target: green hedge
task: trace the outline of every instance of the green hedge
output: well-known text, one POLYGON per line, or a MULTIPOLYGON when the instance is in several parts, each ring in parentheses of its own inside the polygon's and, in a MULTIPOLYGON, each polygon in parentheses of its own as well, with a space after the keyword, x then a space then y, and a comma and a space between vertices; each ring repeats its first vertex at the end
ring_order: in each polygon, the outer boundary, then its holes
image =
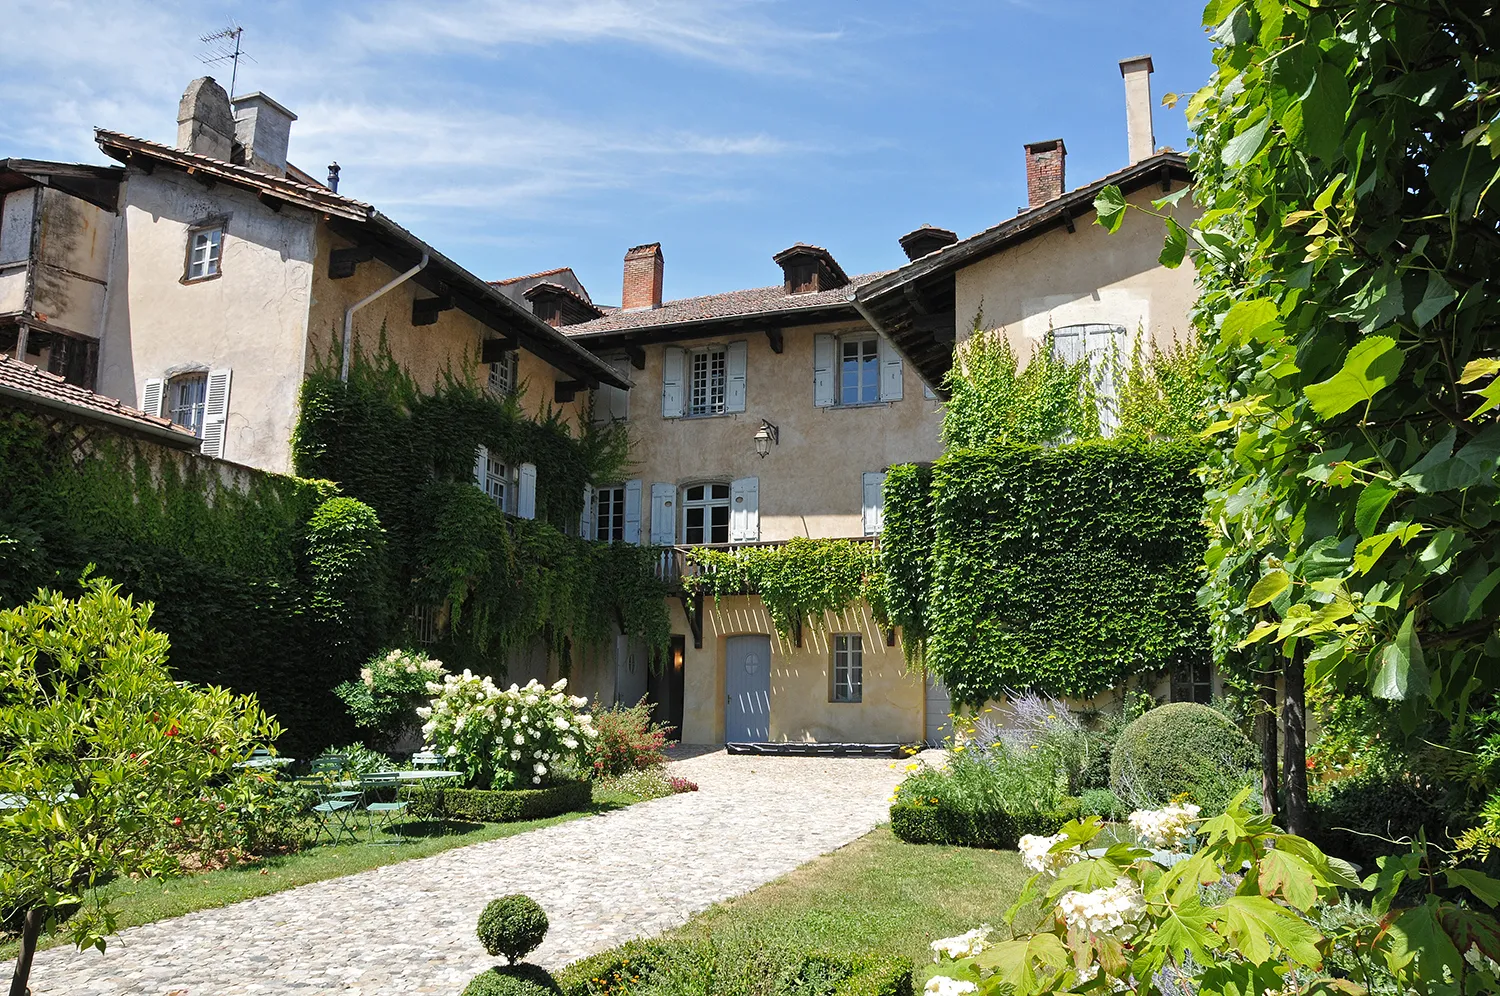
POLYGON ((897 803, 890 808, 891 829, 896 836, 909 843, 953 845, 1006 850, 1016 848, 1021 835, 1049 835, 1055 833, 1068 822, 1079 817, 1079 800, 1070 798, 1055 812, 1013 814, 1000 811, 974 811, 947 804, 897 803))
POLYGON ((1206 533, 1203 524, 1203 487, 1196 473, 1202 450, 1193 444, 1096 441, 1053 447, 1003 444, 949 452, 933 468, 930 492, 922 492, 919 473, 892 472, 885 495, 887 521, 900 525, 883 538, 894 618, 920 612, 920 625, 906 624, 926 636, 926 660, 958 704, 977 704, 1022 687, 1057 695, 1090 696, 1138 675, 1208 656, 1207 621, 1194 599, 1201 584, 1206 533))
POLYGON ((849 954, 822 951, 792 952, 762 949, 748 950, 701 941, 645 940, 631 942, 570 964, 554 976, 563 996, 612 996, 623 991, 645 994, 691 991, 727 996, 753 992, 782 996, 914 996, 912 964, 904 958, 883 953, 849 954))
POLYGON ((1207 815, 1218 815, 1246 783, 1258 760, 1258 751, 1245 734, 1222 713, 1199 703, 1179 702, 1158 706, 1135 719, 1123 729, 1111 749, 1111 790, 1129 805, 1147 808, 1163 805, 1182 795, 1203 807, 1207 815))
POLYGON ((544 818, 586 808, 592 803, 592 782, 585 780, 564 783, 539 789, 499 790, 440 788, 418 790, 412 797, 410 810, 416 816, 497 823, 544 818))

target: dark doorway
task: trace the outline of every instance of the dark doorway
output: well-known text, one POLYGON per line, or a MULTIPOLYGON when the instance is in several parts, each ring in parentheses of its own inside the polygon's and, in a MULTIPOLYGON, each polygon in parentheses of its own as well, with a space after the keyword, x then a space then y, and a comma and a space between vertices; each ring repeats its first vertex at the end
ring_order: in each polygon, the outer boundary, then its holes
POLYGON ((685 636, 674 635, 665 660, 660 662, 660 666, 651 668, 647 680, 648 701, 652 704, 654 720, 668 725, 671 729, 669 736, 671 740, 681 741, 684 712, 684 680, 685 636))

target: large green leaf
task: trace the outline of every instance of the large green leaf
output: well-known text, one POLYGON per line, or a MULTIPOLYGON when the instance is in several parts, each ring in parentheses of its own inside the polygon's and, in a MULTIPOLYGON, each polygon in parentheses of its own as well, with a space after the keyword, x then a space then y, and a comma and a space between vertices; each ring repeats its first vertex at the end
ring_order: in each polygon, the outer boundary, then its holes
POLYGON ((1426 904, 1405 910, 1389 926, 1382 940, 1385 958, 1392 971, 1400 973, 1413 968, 1425 979, 1436 982, 1442 978, 1445 969, 1456 975, 1463 970, 1461 953, 1440 920, 1438 906, 1435 899, 1430 899, 1426 904))
POLYGON ((1177 268, 1182 262, 1186 251, 1188 240, 1188 232, 1170 216, 1165 219, 1167 231, 1165 242, 1158 261, 1164 266, 1170 268, 1177 268))
POLYGON ((1338 156, 1344 135, 1345 124, 1350 104, 1350 89, 1342 71, 1330 62, 1325 61, 1318 64, 1311 86, 1300 101, 1304 124, 1301 136, 1301 145, 1308 155, 1330 163, 1338 156))
POLYGON ((1375 480, 1366 485, 1357 499, 1355 518, 1356 526, 1362 536, 1367 537, 1374 535, 1378 527, 1380 517, 1396 492, 1383 481, 1375 480))
POLYGON ((1247 607, 1255 608, 1268 604, 1290 586, 1291 580, 1286 571, 1277 569, 1269 572, 1257 581, 1252 588, 1246 601, 1247 607))
POLYGON ((1500 457, 1500 426, 1490 425, 1454 453, 1457 431, 1452 429, 1400 478, 1400 482, 1408 485, 1423 493, 1429 494, 1466 488, 1493 476, 1500 457))
POLYGON ((1292 905, 1304 911, 1310 909, 1318 898, 1318 885, 1314 870, 1302 856, 1283 850, 1274 848, 1266 852, 1259 864, 1257 884, 1261 894, 1265 896, 1279 895, 1292 905))
POLYGON ((1308 386, 1305 393, 1314 410, 1324 418, 1333 417, 1359 404, 1367 402, 1395 381, 1402 367, 1403 355, 1392 338, 1385 336, 1372 336, 1361 341, 1350 350, 1340 371, 1326 381, 1308 386))
POLYGON ((1452 288, 1438 271, 1431 271, 1423 298, 1413 310, 1413 317, 1419 327, 1427 325, 1439 312, 1457 297, 1457 292, 1452 288))
POLYGON ((1450 868, 1443 871, 1450 888, 1462 887, 1492 908, 1500 904, 1500 881, 1475 870, 1462 868, 1450 868))
POLYGON ((1058 936, 1051 933, 1037 933, 1028 937, 1002 942, 993 946, 982 955, 983 961, 993 967, 997 976, 1015 989, 1017 993, 1027 994, 1037 992, 1045 981, 1054 977, 1065 968, 1070 960, 1069 953, 1058 936))
POLYGON ((1109 232, 1114 233, 1119 229, 1127 209, 1127 203, 1119 187, 1114 185, 1106 185, 1096 196, 1093 202, 1096 214, 1096 223, 1106 228, 1109 232))
POLYGON ((1235 895, 1226 900, 1220 910, 1223 919, 1221 929, 1235 949, 1252 963, 1264 963, 1272 957, 1272 943, 1279 948, 1283 956, 1304 967, 1317 969, 1323 961, 1317 944, 1321 936, 1313 926, 1264 896, 1254 895, 1235 895))
POLYGON ((1225 166, 1234 168, 1250 160, 1260 150, 1269 129, 1270 121, 1269 117, 1263 117, 1258 121, 1254 122, 1225 144, 1221 158, 1225 166))
POLYGON ((1261 298, 1252 300, 1236 302, 1228 311, 1222 322, 1221 333, 1226 339, 1237 344, 1243 344, 1255 337, 1264 329, 1278 322, 1279 316, 1276 304, 1268 299, 1261 298))
POLYGON ((1395 638, 1382 649, 1379 667, 1371 690, 1376 697, 1394 700, 1402 700, 1426 694, 1430 678, 1421 644, 1414 625, 1416 611, 1407 613, 1395 638))

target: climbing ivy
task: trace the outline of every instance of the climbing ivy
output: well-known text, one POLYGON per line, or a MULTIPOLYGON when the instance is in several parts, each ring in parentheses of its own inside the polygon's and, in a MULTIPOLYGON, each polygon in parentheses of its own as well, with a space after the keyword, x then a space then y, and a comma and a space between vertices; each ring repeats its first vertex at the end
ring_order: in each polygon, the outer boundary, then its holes
POLYGON ((521 407, 521 392, 501 398, 470 379, 447 371, 432 391, 424 393, 392 357, 383 340, 373 355, 356 354, 347 383, 339 381, 336 363, 324 359, 303 384, 301 415, 292 443, 298 471, 330 478, 377 509, 386 526, 391 565, 389 598, 405 615, 420 607, 435 607, 441 639, 434 651, 451 666, 498 672, 509 652, 543 639, 568 668, 573 645, 602 643, 620 631, 644 638, 653 650, 670 644, 665 585, 656 578, 654 549, 586 541, 576 536, 586 483, 617 479, 628 461, 629 439, 622 425, 595 425, 586 410, 580 418, 583 428, 576 436, 561 412, 548 406, 538 419, 527 418, 521 407), (506 514, 474 483, 475 453, 480 445, 511 466, 526 462, 537 466, 536 519, 520 520, 506 514))
POLYGON ((385 621, 378 601, 371 603, 368 579, 384 572, 379 520, 368 506, 339 495, 333 483, 253 472, 224 472, 216 463, 121 437, 78 430, 20 410, 0 411, 0 608, 23 604, 42 586, 76 594, 86 572, 109 578, 138 600, 154 602, 153 625, 170 637, 172 669, 184 679, 255 694, 286 730, 279 746, 294 755, 351 735, 340 731, 343 712, 331 687, 357 675, 359 665, 379 644, 385 621))
POLYGON ((888 624, 884 579, 880 574, 877 551, 874 543, 847 539, 811 539, 796 536, 782 545, 742 547, 731 551, 695 548, 688 552, 688 564, 697 571, 682 579, 689 592, 713 595, 717 599, 727 596, 753 593, 759 595, 780 635, 790 640, 805 620, 819 626, 827 612, 840 612, 861 600, 868 602, 878 623, 888 624))
POLYGON ((925 661, 958 702, 975 705, 1011 689, 1028 688, 1059 695, 1090 696, 1127 679, 1208 655, 1206 620, 1195 604, 1203 548, 1202 489, 1195 471, 1203 455, 1196 444, 1093 441, 1055 448, 1005 443, 947 453, 930 471, 904 467, 887 478, 884 558, 891 586, 892 619, 925 641, 925 661))

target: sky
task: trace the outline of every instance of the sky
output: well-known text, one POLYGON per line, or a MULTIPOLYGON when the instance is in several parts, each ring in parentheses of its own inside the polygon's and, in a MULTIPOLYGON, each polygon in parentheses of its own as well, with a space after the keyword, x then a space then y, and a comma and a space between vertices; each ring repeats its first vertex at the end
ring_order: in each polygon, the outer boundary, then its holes
MULTIPOLYGON (((1011 217, 1026 201, 1022 144, 1062 136, 1067 146, 1067 185, 1076 187, 1128 164, 1120 59, 1150 53, 1154 60, 1153 96, 1192 92, 1212 68, 1199 3, 1176 0, 368 0, 359 3, 211 0, 190 4, 120 0, 0 0, 7 41, 0 80, 0 156, 108 163, 91 139, 94 125, 172 144, 179 96, 191 78, 210 74, 228 87, 229 65, 204 65, 201 37, 235 23, 245 28, 236 92, 262 91, 294 111, 289 157, 318 178, 335 158, 342 167, 341 192, 369 203, 488 280, 571 265, 598 304, 619 303, 623 252, 636 244, 662 242, 667 299, 780 283, 773 254, 799 241, 825 246, 851 275, 900 265, 899 236, 925 223, 969 235, 1011 217)), ((1158 145, 1186 149, 1185 102, 1154 110, 1158 145)))

